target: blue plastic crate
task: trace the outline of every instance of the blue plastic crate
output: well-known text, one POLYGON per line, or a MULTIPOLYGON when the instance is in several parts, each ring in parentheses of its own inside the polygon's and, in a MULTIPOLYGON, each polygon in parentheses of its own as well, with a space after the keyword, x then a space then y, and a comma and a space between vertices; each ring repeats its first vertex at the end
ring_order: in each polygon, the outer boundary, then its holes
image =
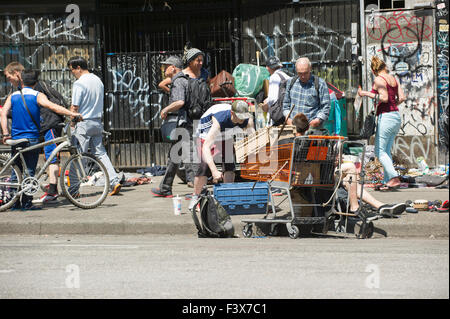
POLYGON ((215 185, 213 193, 215 198, 217 199, 230 215, 264 214, 266 213, 269 199, 269 187, 267 182, 257 182, 252 192, 252 189, 254 182, 248 182, 244 183, 226 183, 215 185))

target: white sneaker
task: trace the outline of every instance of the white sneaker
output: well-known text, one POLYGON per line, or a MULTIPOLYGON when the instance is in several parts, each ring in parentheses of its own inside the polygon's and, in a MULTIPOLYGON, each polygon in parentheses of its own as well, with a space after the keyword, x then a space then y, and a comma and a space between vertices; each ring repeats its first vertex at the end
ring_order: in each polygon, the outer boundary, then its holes
POLYGON ((44 193, 44 195, 40 197, 40 199, 35 202, 40 203, 46 203, 51 201, 55 201, 58 197, 58 194, 54 194, 44 193))
POLYGON ((192 211, 199 198, 199 196, 194 194, 193 194, 191 198, 190 203, 188 208, 191 212, 192 211))

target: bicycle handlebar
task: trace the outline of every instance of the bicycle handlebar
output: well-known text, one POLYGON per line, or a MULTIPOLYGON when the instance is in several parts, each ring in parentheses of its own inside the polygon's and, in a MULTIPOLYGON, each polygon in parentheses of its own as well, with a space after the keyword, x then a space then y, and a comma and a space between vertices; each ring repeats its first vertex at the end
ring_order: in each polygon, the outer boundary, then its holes
POLYGON ((71 119, 72 124, 73 123, 76 123, 82 121, 82 117, 80 116, 75 116, 75 117, 71 119))

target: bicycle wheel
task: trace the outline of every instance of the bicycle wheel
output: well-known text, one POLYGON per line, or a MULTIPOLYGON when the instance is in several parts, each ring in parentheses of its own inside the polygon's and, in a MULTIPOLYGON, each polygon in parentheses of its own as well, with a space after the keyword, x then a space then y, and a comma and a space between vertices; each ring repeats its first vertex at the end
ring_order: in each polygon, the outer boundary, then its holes
MULTIPOLYGON (((0 174, 0 211, 4 211, 12 207, 19 198, 16 194, 21 188, 22 178, 22 174, 20 170, 17 166, 13 165, 2 174, 0 174), (12 181, 12 176, 16 176, 15 181, 12 181)), ((0 172, 3 168, 4 163, 0 163, 0 172)))
POLYGON ((109 176, 105 167, 96 157, 90 154, 83 153, 82 155, 76 154, 72 155, 63 165, 60 177, 60 185, 63 195, 73 204, 78 207, 85 209, 89 209, 97 207, 102 204, 108 195, 109 187, 109 176))

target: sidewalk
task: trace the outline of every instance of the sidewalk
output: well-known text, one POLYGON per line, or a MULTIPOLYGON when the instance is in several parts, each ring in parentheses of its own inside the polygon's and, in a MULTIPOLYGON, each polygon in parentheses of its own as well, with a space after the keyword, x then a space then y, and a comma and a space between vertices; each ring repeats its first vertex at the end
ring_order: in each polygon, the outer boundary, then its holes
MULTIPOLYGON (((109 196, 101 207, 91 210, 84 210, 77 208, 64 199, 58 199, 57 204, 48 204, 38 211, 9 211, 0 213, 0 234, 32 234, 36 235, 55 234, 99 234, 118 235, 149 234, 184 234, 196 236, 196 229, 191 216, 187 211, 189 200, 182 200, 182 210, 187 213, 177 216, 173 215, 173 208, 172 199, 156 198, 151 195, 150 188, 158 187, 161 177, 152 177, 153 183, 133 187, 123 188, 118 196, 109 196)), ((388 237, 396 237, 449 238, 449 213, 426 212, 421 211, 416 214, 404 213, 398 219, 380 219, 374 222, 375 227, 383 230, 388 237)), ((434 188, 424 188, 420 189, 404 189, 394 192, 377 192, 367 189, 378 199, 387 203, 418 199, 435 200, 447 200, 449 196, 448 190, 438 190, 434 188)), ((182 198, 193 191, 176 178, 173 190, 174 195, 179 194, 182 198)), ((241 219, 248 218, 248 215, 233 215, 232 219, 235 226, 236 234, 242 237, 242 226, 241 219)), ((251 215, 251 218, 260 218, 264 215, 251 215)))

